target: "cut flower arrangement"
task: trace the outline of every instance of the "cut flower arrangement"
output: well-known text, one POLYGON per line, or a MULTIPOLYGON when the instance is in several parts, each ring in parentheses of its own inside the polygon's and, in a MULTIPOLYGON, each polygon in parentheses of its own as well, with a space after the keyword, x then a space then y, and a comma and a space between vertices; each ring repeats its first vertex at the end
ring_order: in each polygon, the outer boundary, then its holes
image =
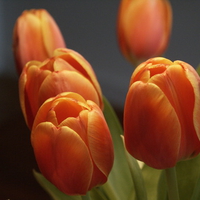
POLYGON ((81 54, 67 47, 59 28, 51 15, 45 9, 35 9, 24 11, 15 23, 13 38, 13 48, 16 66, 19 77, 19 91, 20 103, 25 122, 30 130, 30 139, 40 172, 34 170, 33 174, 39 183, 48 193, 52 199, 57 200, 148 200, 175 200, 200 199, 200 78, 196 70, 186 62, 178 60, 174 62, 161 56, 168 46, 172 24, 172 9, 168 0, 122 0, 119 6, 119 11, 117 21, 117 33, 120 50, 134 68, 127 93, 124 107, 123 128, 118 119, 113 108, 103 95, 94 71, 90 64, 81 54))

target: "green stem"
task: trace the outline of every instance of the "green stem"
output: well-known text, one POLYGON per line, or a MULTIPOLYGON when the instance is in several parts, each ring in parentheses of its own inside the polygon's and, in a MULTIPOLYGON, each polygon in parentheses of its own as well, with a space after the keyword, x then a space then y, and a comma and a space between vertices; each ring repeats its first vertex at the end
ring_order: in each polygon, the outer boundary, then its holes
POLYGON ((168 190, 168 194, 169 200, 179 200, 178 186, 177 182, 176 171, 175 167, 171 168, 165 169, 167 182, 168 190))

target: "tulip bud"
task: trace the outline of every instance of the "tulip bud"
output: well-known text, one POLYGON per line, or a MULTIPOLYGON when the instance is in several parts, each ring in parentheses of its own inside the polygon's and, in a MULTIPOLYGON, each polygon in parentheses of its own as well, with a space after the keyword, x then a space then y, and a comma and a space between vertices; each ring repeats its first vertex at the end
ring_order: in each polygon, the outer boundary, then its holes
POLYGON ((13 46, 14 54, 16 65, 17 70, 20 75, 23 68, 28 61, 35 60, 42 61, 47 58, 52 57, 53 51, 57 48, 62 48, 66 47, 63 37, 56 23, 50 14, 46 10, 42 9, 34 9, 24 11, 21 16, 17 20, 14 28, 13 41, 13 46))
POLYGON ((171 30, 172 18, 172 12, 170 2, 167 0, 122 0, 119 9, 117 25, 118 42, 121 50, 123 54, 128 60, 134 64, 140 63, 140 62, 155 56, 160 56, 164 52, 167 47, 171 30))
POLYGON ((100 108, 95 103, 90 100, 86 101, 78 94, 68 92, 70 93, 62 93, 55 97, 48 99, 40 108, 35 118, 31 135, 31 140, 37 163, 43 175, 59 189, 63 192, 69 195, 84 195, 88 191, 94 187, 105 183, 113 165, 113 146, 110 133, 102 112, 100 108))
POLYGON ((21 106, 27 125, 31 128, 34 118, 39 108, 46 99, 53 97, 63 92, 75 92, 81 95, 87 100, 92 100, 103 109, 103 105, 101 89, 97 80, 94 72, 91 66, 81 55, 76 52, 72 50, 63 48, 64 49, 56 49, 54 53, 54 57, 47 59, 43 62, 36 61, 32 61, 28 62, 24 68, 19 80, 19 93, 21 106))
POLYGON ((138 66, 131 77, 130 85, 126 99, 124 111, 125 144, 128 151, 135 158, 144 162, 153 168, 162 169, 174 167, 178 161, 184 160, 195 157, 200 151, 200 79, 196 71, 187 63, 180 61, 175 61, 173 62, 164 58, 158 57, 156 58, 150 59, 138 66))

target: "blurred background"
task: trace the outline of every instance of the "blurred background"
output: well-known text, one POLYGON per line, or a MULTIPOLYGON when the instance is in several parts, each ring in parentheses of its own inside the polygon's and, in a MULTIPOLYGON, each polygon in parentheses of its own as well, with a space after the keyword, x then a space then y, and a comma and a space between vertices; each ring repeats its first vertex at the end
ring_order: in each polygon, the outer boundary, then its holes
MULTIPOLYGON (((33 169, 38 170, 30 143, 30 132, 26 126, 20 108, 18 98, 18 76, 16 72, 15 67, 12 50, 12 33, 15 22, 17 18, 25 9, 38 8, 44 8, 53 16, 60 28, 66 41, 67 47, 77 51, 85 57, 92 65, 102 88, 103 93, 108 99, 114 107, 122 121, 123 106, 130 78, 134 68, 124 59, 119 50, 116 37, 116 21, 118 8, 120 0, 58 0, 54 1, 40 0, 22 0, 18 1, 14 0, 0 0, 0 96, 0 195, 0 199, 5 200, 9 199, 12 200, 33 200, 37 199, 46 200, 50 199, 47 195, 34 179, 32 172, 33 169)), ((200 61, 200 0, 171 0, 173 11, 173 27, 169 46, 164 56, 172 60, 182 60, 189 63, 196 68, 200 61)))

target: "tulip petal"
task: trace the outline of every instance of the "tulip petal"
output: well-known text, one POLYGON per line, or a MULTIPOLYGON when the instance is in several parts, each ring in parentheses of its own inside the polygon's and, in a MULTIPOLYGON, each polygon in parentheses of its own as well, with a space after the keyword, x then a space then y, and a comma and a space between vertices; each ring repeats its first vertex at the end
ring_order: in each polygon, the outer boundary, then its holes
POLYGON ((70 128, 75 131, 75 132, 79 134, 79 135, 86 144, 88 143, 87 138, 87 130, 88 118, 88 114, 90 110, 85 108, 87 110, 84 110, 80 111, 79 116, 75 118, 73 117, 68 117, 67 119, 63 120, 61 124, 59 125, 62 126, 66 126, 70 128))
POLYGON ((66 47, 64 39, 62 35, 58 26, 53 18, 46 10, 42 9, 41 10, 41 30, 44 42, 45 49, 48 56, 49 57, 51 57, 55 49, 59 48, 66 47))
POLYGON ((188 80, 192 86, 194 91, 195 96, 194 109, 193 118, 194 122, 195 130, 200 141, 200 109, 200 78, 196 71, 193 67, 186 63, 181 61, 175 61, 175 63, 177 63, 181 65, 184 68, 186 76, 188 80))
POLYGON ((103 107, 102 96, 102 94, 100 86, 98 82, 94 71, 92 67, 86 59, 81 55, 77 52, 70 49, 64 48, 60 49, 62 48, 54 50, 54 55, 57 56, 58 56, 66 61, 78 71, 86 78, 91 82, 96 90, 99 98, 100 104, 97 105, 99 105, 102 107, 103 107))
POLYGON ((85 78, 80 74, 76 72, 63 70, 64 71, 54 72, 52 73, 47 77, 46 78, 41 85, 39 93, 39 99, 40 105, 47 99, 54 96, 58 95, 59 93, 66 92, 73 92, 77 93, 81 95, 86 99, 89 99, 99 104, 99 98, 97 92, 93 86, 90 82, 90 81, 85 78))
POLYGON ((155 85, 151 83, 146 84, 138 81, 132 84, 127 95, 125 106, 124 119, 125 143, 128 151, 132 156, 139 160, 141 160, 152 167, 159 169, 171 167, 175 166, 176 162, 177 162, 180 145, 181 135, 181 131, 179 122, 176 114, 174 110, 169 101, 161 90, 155 85))
POLYGON ((87 147, 80 137, 74 131, 67 127, 57 128, 48 122, 39 124, 32 132, 31 139, 34 150, 35 155, 40 169, 44 176, 60 189, 62 191, 70 195, 81 194, 85 194, 88 189, 93 171, 92 163, 87 147))
POLYGON ((20 68, 22 69, 22 66, 26 63, 31 60, 38 60, 42 61, 43 59, 47 58, 46 51, 43 45, 42 44, 43 38, 42 40, 41 28, 41 24, 39 18, 30 12, 28 11, 24 11, 20 17, 19 17, 15 26, 14 33, 15 38, 14 39, 15 44, 14 42, 15 57, 20 68))
POLYGON ((27 125, 31 128, 34 117, 36 115, 38 108, 38 100, 37 98, 40 85, 43 80, 50 72, 48 71, 43 71, 41 72, 39 68, 40 62, 33 61, 33 62, 28 62, 21 74, 19 81, 19 90, 20 102, 21 106, 27 125))
MULTIPOLYGON (((113 146, 111 137, 109 129, 106 122, 100 109, 97 105, 90 101, 88 101, 88 104, 93 108, 91 112, 88 113, 88 125, 87 127, 88 145, 94 163, 100 171, 96 171, 96 175, 94 172, 94 181, 98 180, 99 182, 98 183, 101 184, 103 183, 107 180, 106 176, 107 177, 112 167, 113 163, 113 146), (99 177, 98 179, 95 177, 99 177)), ((91 183, 95 185, 96 183, 91 183)))
POLYGON ((74 69, 74 67, 69 64, 69 63, 64 60, 60 58, 56 58, 53 64, 53 67, 54 71, 68 70, 69 71, 77 71, 78 73, 78 71, 74 69))
MULTIPOLYGON (((183 69, 182 65, 173 64, 168 67, 165 74, 159 74, 152 77, 149 81, 154 83, 164 92, 171 104, 174 108, 179 120, 181 127, 182 132, 181 137, 181 147, 179 151, 179 159, 185 159, 189 157, 195 156, 199 152, 200 148, 200 143, 198 139, 197 140, 197 135, 195 129, 193 119, 194 101, 195 103, 194 89, 191 83, 187 78, 186 73, 188 74, 188 69, 183 69), (193 152, 195 148, 196 152, 193 152)), ((193 82, 199 79, 195 79, 193 75, 193 82)))
POLYGON ((64 92, 54 97, 47 99, 44 104, 42 104, 37 113, 34 120, 33 127, 32 126, 33 130, 39 123, 43 122, 48 121, 52 123, 56 126, 61 126, 62 124, 65 125, 64 120, 65 122, 65 117, 73 117, 71 116, 77 117, 79 112, 84 108, 84 109, 88 109, 88 107, 85 100, 79 94, 70 92, 64 92))

